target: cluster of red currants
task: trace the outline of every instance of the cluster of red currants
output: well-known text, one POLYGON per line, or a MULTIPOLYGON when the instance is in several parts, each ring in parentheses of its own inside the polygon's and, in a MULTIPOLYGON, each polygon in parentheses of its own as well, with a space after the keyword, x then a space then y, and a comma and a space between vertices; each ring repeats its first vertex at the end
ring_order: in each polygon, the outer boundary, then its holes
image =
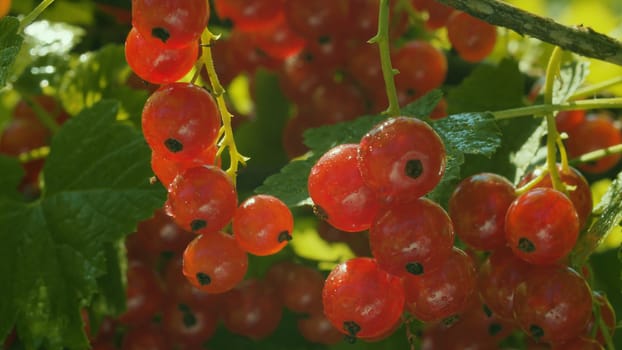
MULTIPOLYGON (((234 288, 222 293, 207 292, 189 283, 182 271, 184 260, 184 249, 196 235, 181 228, 162 210, 157 210, 153 218, 139 224, 137 232, 127 237, 126 244, 129 260, 127 274, 127 310, 117 319, 106 319, 93 333, 88 329, 93 349, 102 350, 116 349, 119 343, 122 350, 152 349, 156 350, 205 348, 204 344, 212 338, 220 323, 227 331, 256 340, 264 339, 274 333, 281 321, 284 307, 300 316, 297 325, 301 335, 311 342, 326 344, 339 342, 342 336, 327 320, 322 313, 321 292, 325 277, 316 269, 288 261, 277 262, 269 268, 263 279, 251 278, 236 284, 234 288)), ((214 252, 205 252, 204 258, 209 257, 214 252)))
MULTIPOLYGON (((284 129, 283 142, 287 154, 292 158, 304 154, 307 150, 302 141, 302 133, 309 128, 351 120, 361 115, 378 112, 386 108, 388 102, 384 89, 378 89, 384 82, 377 47, 366 42, 378 32, 378 0, 293 0, 285 1, 269 0, 237 1, 215 0, 214 4, 218 16, 234 23, 229 36, 217 41, 214 47, 215 63, 219 75, 226 84, 243 71, 251 76, 260 67, 277 72, 283 92, 298 107, 284 129)), ((392 47, 391 56, 393 67, 401 72, 395 78, 400 105, 405 105, 444 83, 448 71, 445 53, 425 40, 412 38, 398 46, 392 47)), ((452 45, 465 60, 474 61, 482 60, 490 54, 496 41, 496 27, 435 2, 411 1, 416 9, 429 15, 429 30, 436 30, 446 25, 452 45), (433 19, 439 7, 448 13, 441 22, 433 19)), ((391 1, 391 38, 400 38, 408 29, 408 11, 391 1)), ((432 117, 445 116, 444 100, 432 117)))
POLYGON ((588 222, 592 209, 591 189, 584 177, 574 168, 559 166, 561 181, 567 190, 566 194, 554 189, 550 174, 542 170, 532 172, 519 183, 521 195, 510 181, 496 174, 482 173, 465 178, 451 195, 447 213, 437 204, 423 197, 437 185, 443 175, 446 155, 441 138, 425 123, 412 118, 396 117, 377 125, 362 138, 359 144, 344 144, 329 150, 317 162, 310 173, 308 187, 317 215, 336 228, 348 232, 368 231, 372 258, 359 257, 338 265, 329 275, 323 291, 324 311, 334 326, 351 339, 376 340, 389 335, 403 322, 403 311, 430 325, 423 336, 433 348, 458 349, 470 342, 492 349, 515 328, 523 330, 538 342, 561 348, 575 344, 604 342, 602 334, 598 336, 592 309, 594 298, 601 307, 600 315, 612 332, 615 325, 615 315, 605 296, 593 293, 583 277, 567 266, 567 256, 575 245, 580 229, 588 222), (469 249, 470 255, 454 246, 454 233, 469 249), (483 262, 478 251, 490 253, 483 262))

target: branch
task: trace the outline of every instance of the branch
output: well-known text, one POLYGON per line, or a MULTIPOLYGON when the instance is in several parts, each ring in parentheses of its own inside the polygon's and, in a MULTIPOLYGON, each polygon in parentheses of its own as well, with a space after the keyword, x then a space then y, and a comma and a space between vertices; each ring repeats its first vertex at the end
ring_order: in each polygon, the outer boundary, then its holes
POLYGON ((436 0, 439 2, 465 12, 473 16, 495 25, 511 29, 522 35, 529 35, 540 40, 587 57, 594 58, 622 66, 622 42, 595 31, 589 27, 581 25, 574 27, 565 26, 556 22, 551 19, 538 16, 497 0, 436 0))

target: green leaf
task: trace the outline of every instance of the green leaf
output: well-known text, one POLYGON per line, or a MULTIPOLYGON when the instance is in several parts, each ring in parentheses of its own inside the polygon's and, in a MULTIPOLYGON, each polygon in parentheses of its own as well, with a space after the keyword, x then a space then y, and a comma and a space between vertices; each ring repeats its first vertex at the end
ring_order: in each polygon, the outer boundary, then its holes
POLYGON ((109 273, 116 273, 118 278, 118 272, 113 271, 106 246, 135 230, 137 222, 149 217, 164 201, 164 192, 160 186, 151 186, 148 180, 151 175, 149 160, 150 151, 140 134, 132 128, 115 120, 118 108, 115 102, 101 102, 68 121, 53 138, 50 153, 44 169, 45 190, 40 201, 29 204, 0 199, 0 285, 9 287, 0 288, 0 334, 6 334, 15 323, 26 348, 56 348, 83 349, 89 345, 83 331, 80 308, 86 306, 94 295, 104 293, 119 304, 118 296, 123 294, 119 284, 110 285, 111 290, 100 290, 102 277, 109 273))
POLYGON ((8 198, 13 199, 18 199, 22 197, 17 190, 17 188, 24 174, 24 170, 20 165, 18 160, 4 155, 0 155, 0 174, 3 174, 0 177, 0 199, 4 199, 8 198))
POLYGON ((259 194, 270 194, 280 199, 289 207, 295 207, 313 204, 309 197, 307 186, 307 181, 310 171, 314 164, 319 158, 315 157, 306 159, 293 161, 284 166, 279 172, 267 178, 262 185, 254 191, 259 194))
POLYGON ((304 134, 304 143, 316 154, 322 154, 333 147, 341 144, 350 143, 359 143, 361 138, 375 125, 387 119, 387 116, 381 115, 375 115, 371 116, 362 116, 352 121, 340 123, 332 125, 323 126, 307 130, 304 134))
POLYGON ((501 144, 500 132, 493 115, 486 113, 464 113, 462 114, 452 115, 433 122, 432 125, 436 132, 443 136, 447 143, 451 143, 456 150, 464 153, 473 154, 480 154, 488 157, 492 156, 501 144))
POLYGON ((594 212, 601 214, 594 220, 589 227, 580 237, 572 252, 571 259, 573 266, 582 266, 606 236, 615 226, 619 224, 622 219, 622 171, 612 183, 598 205, 594 207, 594 212))
POLYGON ((63 76, 59 91, 59 95, 64 107, 70 114, 75 115, 84 108, 92 106, 97 102, 103 99, 115 99, 121 102, 121 109, 120 119, 129 118, 139 125, 143 106, 148 96, 146 91, 132 89, 124 84, 130 72, 125 60, 124 49, 122 45, 108 45, 97 51, 82 55, 77 65, 63 76))
POLYGON ((480 65, 458 86, 450 90, 447 95, 448 109, 448 114, 453 114, 467 112, 472 112, 493 111, 522 106, 523 91, 524 85, 524 78, 519 69, 516 61, 509 59, 504 59, 497 66, 485 65, 480 65))
POLYGON ((567 101, 570 96, 582 85, 589 73, 589 61, 573 61, 562 66, 558 75, 554 81, 553 90, 553 104, 558 104, 567 101))
POLYGON ((19 24, 20 24, 18 19, 10 16, 6 16, 0 19, 0 89, 6 85, 9 74, 22 45, 24 38, 18 34, 19 24))
POLYGON ((421 118, 430 116, 430 115, 441 100, 443 96, 443 94, 441 90, 436 89, 429 92, 425 95, 418 99, 401 109, 403 115, 411 116, 421 118))

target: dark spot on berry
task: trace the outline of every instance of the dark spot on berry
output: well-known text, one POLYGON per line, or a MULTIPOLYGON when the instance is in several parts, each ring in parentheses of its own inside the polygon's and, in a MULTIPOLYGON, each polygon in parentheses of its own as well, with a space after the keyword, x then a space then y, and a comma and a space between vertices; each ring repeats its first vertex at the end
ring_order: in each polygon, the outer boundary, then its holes
POLYGON ((194 232, 196 232, 207 226, 207 222, 205 220, 199 219, 194 219, 190 224, 191 230, 194 232))
POLYGON ((416 93, 415 89, 409 88, 406 90, 406 94, 410 97, 414 97, 416 93))
POLYGON ((420 160, 416 159, 411 159, 406 162, 405 169, 405 174, 410 177, 414 179, 417 179, 423 172, 423 166, 420 160))
POLYGON ((324 210, 324 209, 317 205, 314 205, 313 207, 313 211, 316 216, 321 220, 323 221, 327 221, 328 219, 328 215, 324 210))
POLYGON ((318 37, 318 42, 321 46, 322 45, 330 44, 332 40, 330 36, 325 35, 318 37))
POLYGON ((501 324, 497 323, 493 323, 489 325, 488 330, 489 335, 494 336, 498 334, 502 331, 503 328, 501 324))
POLYGON ((424 273, 424 267, 420 263, 414 262, 409 262, 411 263, 407 263, 405 267, 407 271, 408 272, 414 275, 420 275, 424 273))
POLYGON ((347 333, 353 337, 355 337, 357 333, 362 329, 360 327, 356 322, 352 321, 345 321, 344 324, 344 331, 345 329, 347 333))
POLYGON ((442 320, 442 324, 446 327, 450 327, 459 321, 460 317, 459 315, 452 315, 447 317, 442 320))
POLYGON ((536 325, 531 325, 529 328, 529 332, 532 337, 537 341, 544 336, 544 330, 540 327, 536 325))
POLYGON ((344 337, 344 341, 350 344, 355 344, 356 342, 356 337, 349 335, 345 335, 344 337))
POLYGON ((160 27, 154 27, 151 32, 152 36, 160 40, 165 44, 170 37, 170 35, 169 31, 164 28, 160 27))
POLYGON ((534 252, 536 249, 535 245, 528 239, 523 237, 524 238, 520 238, 518 244, 518 249, 524 252, 529 253, 534 252))
POLYGON ((307 62, 313 62, 315 59, 313 54, 309 52, 304 52, 302 55, 303 60, 307 62))
POLYGON ((288 231, 282 231, 278 236, 278 242, 281 243, 285 241, 289 241, 292 240, 292 236, 290 235, 288 231))
POLYGON ((491 309, 485 304, 484 303, 482 307, 485 314, 488 318, 492 317, 493 313, 491 309))
POLYGON ((200 272, 196 274, 197 281, 202 285, 209 285, 211 282, 211 278, 206 274, 202 272, 200 272))
POLYGON ((178 304, 178 310, 179 310, 183 313, 182 317, 182 321, 185 327, 190 328, 196 325, 197 321, 196 317, 192 312, 190 308, 185 304, 178 304))
POLYGON ((171 138, 169 138, 164 141, 164 144, 168 150, 174 153, 175 153, 179 152, 183 150, 183 144, 179 141, 175 139, 171 138))

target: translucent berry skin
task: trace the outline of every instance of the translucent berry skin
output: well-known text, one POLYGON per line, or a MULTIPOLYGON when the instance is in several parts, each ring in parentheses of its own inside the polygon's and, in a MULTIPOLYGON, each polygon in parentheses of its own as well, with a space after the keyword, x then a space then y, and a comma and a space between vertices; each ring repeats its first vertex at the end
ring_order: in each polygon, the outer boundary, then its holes
POLYGON ((187 46, 198 40, 202 32, 206 28, 209 15, 209 7, 206 1, 202 0, 187 0, 183 1, 171 0, 132 0, 132 24, 140 33, 144 37, 150 38, 158 41, 167 48, 179 48, 187 46))
POLYGON ((169 188, 167 203, 167 211, 174 219, 176 223, 186 230, 198 233, 216 232, 226 226, 232 219, 237 206, 237 193, 229 176, 219 168, 214 166, 204 166, 189 169, 177 176, 169 188))
POLYGON ((408 275, 423 275, 433 270, 439 266, 450 256, 454 241, 454 230, 449 216, 441 206, 425 198, 420 198, 404 203, 396 203, 381 210, 369 231, 370 248, 380 267, 390 273, 400 277, 408 275))
MULTIPOLYGON (((564 171, 561 166, 561 164, 558 164, 558 168, 561 181, 566 185, 572 189, 568 189, 568 197, 572 202, 577 212, 579 219, 579 226, 580 228, 584 227, 592 211, 593 205, 591 190, 586 178, 576 169, 572 167, 569 167, 568 171, 564 171)), ((541 174, 542 169, 537 169, 529 174, 519 182, 519 187, 524 185, 541 174)), ((546 174, 544 178, 537 183, 534 187, 545 187, 552 188, 553 186, 550 174, 546 174)))
POLYGON ((207 165, 220 165, 220 158, 216 159, 216 155, 218 148, 215 144, 205 149, 198 157, 197 157, 187 161, 178 161, 178 162, 170 160, 159 153, 152 152, 151 163, 151 167, 155 175, 165 188, 168 188, 177 175, 190 168, 207 165))
POLYGON ((340 264, 333 269, 326 280, 322 294, 324 313, 334 326, 343 333, 352 337, 360 337, 369 338, 379 336, 390 330, 399 319, 402 313, 404 305, 404 290, 400 279, 379 268, 374 259, 359 257, 340 264))
POLYGON ((312 168, 308 180, 308 188, 310 196, 316 206, 319 216, 336 228, 344 231, 353 232, 363 231, 369 228, 379 208, 379 201, 373 191, 365 185, 359 171, 357 160, 358 144, 344 144, 335 147, 325 153, 312 168))
POLYGON ((132 69, 141 79, 154 84, 162 84, 175 82, 181 78, 191 70, 198 56, 198 43, 194 43, 178 49, 169 49, 159 44, 158 41, 145 38, 134 28, 128 34, 125 44, 125 54, 127 62, 132 69))
POLYGON ((199 156, 215 143, 220 126, 220 116, 213 98, 207 91, 195 85, 187 83, 174 83, 162 86, 148 98, 142 112, 142 127, 145 138, 152 150, 166 158, 175 161, 191 161, 199 156))
POLYGON ((245 0, 215 0, 214 5, 219 17, 230 19, 233 23, 236 31, 248 32, 251 33, 256 31, 273 27, 276 23, 280 21, 283 16, 283 6, 280 1, 268 0, 255 0, 251 1, 245 0))
POLYGON ((496 41, 497 36, 496 27, 464 12, 455 11, 447 21, 447 32, 449 40, 454 48, 458 53, 460 57, 469 62, 478 62, 483 60, 493 51, 496 41))
POLYGON ((533 270, 524 282, 518 285, 515 291, 513 305, 515 320, 522 329, 533 338, 543 342, 562 343, 580 335, 585 328, 592 314, 592 297, 590 288, 584 278, 573 270, 565 266, 554 265, 533 270))
MULTIPOLYGON (((567 150, 570 157, 577 157, 586 153, 618 144, 622 143, 622 135, 620 131, 609 116, 599 115, 592 115, 586 117, 584 121, 568 132, 569 137, 566 141, 567 150)), ((599 174, 607 171, 611 169, 619 162, 622 157, 620 154, 613 154, 591 163, 582 163, 579 167, 582 171, 592 174, 599 174)))
POLYGON ((325 316, 321 311, 317 313, 313 314, 306 318, 300 318, 297 323, 297 326, 300 333, 308 342, 330 345, 338 344, 343 341, 343 334, 336 329, 325 316))
POLYGON ((401 105, 411 102, 417 98, 423 96, 425 93, 442 85, 445 80, 447 73, 447 62, 446 58, 442 52, 428 42, 419 40, 407 43, 392 55, 393 66, 401 72, 395 76, 395 83, 398 90, 401 105))
POLYGON ((358 163, 363 179, 368 186, 387 200, 407 200, 420 197, 431 191, 440 181, 444 173, 446 164, 446 157, 445 148, 442 141, 436 132, 426 123, 417 119, 405 117, 395 117, 376 126, 361 139, 358 156, 358 163))
POLYGON ((431 273, 421 276, 408 275, 404 279, 404 288, 406 300, 406 308, 418 319, 424 322, 438 321, 461 312, 469 306, 469 301, 475 291, 476 283, 476 273, 473 261, 465 252, 457 248, 453 248, 452 253, 444 263, 431 273))
POLYGON ((479 268, 478 275, 478 287, 482 300, 493 313, 499 317, 506 320, 513 320, 513 305, 514 291, 517 285, 521 283, 525 280, 533 266, 515 256, 509 247, 505 247, 496 250, 489 256, 479 268))
POLYGON ((292 239, 293 223, 293 217, 290 210, 282 201, 275 197, 268 195, 255 195, 244 201, 236 210, 233 219, 233 230, 234 236, 241 248, 252 254, 262 256, 274 254, 280 251, 292 239))
POLYGON ((191 284, 203 291, 209 293, 222 293, 232 289, 243 279, 247 271, 248 265, 248 258, 247 253, 242 250, 232 236, 222 232, 216 232, 197 236, 188 246, 184 252, 183 259, 183 273, 191 284))
POLYGON ((482 173, 468 177, 461 181, 452 194, 449 200, 449 214, 452 220, 456 234, 460 239, 473 248, 480 250, 492 250, 506 245, 505 232, 505 217, 507 210, 516 197, 514 185, 504 177, 491 173, 482 173))
POLYGON ((579 231, 579 219, 573 204, 563 193, 550 188, 535 188, 518 197, 509 207, 506 216, 506 237, 509 245, 516 256, 530 263, 539 265, 556 263, 570 252, 576 243, 579 231))

